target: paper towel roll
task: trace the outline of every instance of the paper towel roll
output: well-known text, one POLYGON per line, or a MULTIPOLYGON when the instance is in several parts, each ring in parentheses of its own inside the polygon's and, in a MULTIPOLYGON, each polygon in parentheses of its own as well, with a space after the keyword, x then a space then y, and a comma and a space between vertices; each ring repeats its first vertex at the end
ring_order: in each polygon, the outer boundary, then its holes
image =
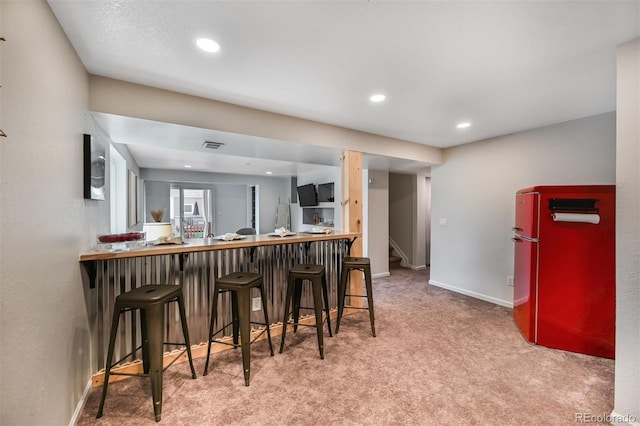
POLYGON ((600 221, 600 216, 597 214, 589 214, 567 213, 553 213, 553 220, 559 222, 572 222, 587 223, 598 224, 600 221))

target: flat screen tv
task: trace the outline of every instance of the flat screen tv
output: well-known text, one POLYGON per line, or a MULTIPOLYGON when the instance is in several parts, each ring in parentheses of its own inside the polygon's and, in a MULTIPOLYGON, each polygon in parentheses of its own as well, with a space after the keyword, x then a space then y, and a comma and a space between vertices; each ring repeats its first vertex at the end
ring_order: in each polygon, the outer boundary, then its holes
POLYGON ((318 202, 334 202, 334 183, 326 183, 324 184, 320 184, 317 186, 318 202))
POLYGON ((297 189, 299 204, 301 207, 310 206, 317 206, 318 204, 317 196, 314 184, 308 184, 306 185, 298 186, 297 189))

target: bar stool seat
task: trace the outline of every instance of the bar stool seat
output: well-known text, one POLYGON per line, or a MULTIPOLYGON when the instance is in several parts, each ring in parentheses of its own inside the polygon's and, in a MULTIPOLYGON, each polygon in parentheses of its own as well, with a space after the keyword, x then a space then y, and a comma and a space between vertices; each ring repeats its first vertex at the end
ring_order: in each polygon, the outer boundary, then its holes
POLYGON ((287 328, 288 324, 293 324, 293 329, 296 333, 298 325, 307 325, 298 323, 300 309, 311 309, 300 306, 303 282, 307 281, 311 283, 312 289, 315 316, 316 322, 312 327, 316 327, 317 331, 318 346, 321 359, 324 359, 323 330, 322 332, 323 323, 322 312, 324 299, 324 308, 326 315, 327 325, 330 338, 332 336, 327 286, 324 266, 312 264, 298 264, 291 268, 288 274, 288 280, 285 299, 285 314, 279 353, 283 352, 287 328), (288 320, 291 313, 293 316, 293 320, 288 320), (290 312, 291 304, 293 310, 290 312))
POLYGON ((192 357, 186 319, 182 289, 182 285, 156 285, 152 284, 139 287, 116 297, 110 335, 103 387, 97 418, 102 417, 109 379, 110 375, 120 375, 150 377, 151 383, 154 412, 156 422, 161 420, 162 400, 163 372, 170 366, 186 351, 188 356, 193 380, 196 378, 192 357), (142 344, 120 360, 112 364, 115 342, 118 329, 120 314, 132 310, 140 310, 142 340, 142 344), (174 343, 164 342, 165 318, 165 306, 173 301, 178 303, 184 339, 185 343, 174 343), (111 369, 133 354, 142 348, 144 374, 111 372, 111 369), (163 345, 183 345, 186 347, 163 369, 163 345))
POLYGON ((212 342, 230 344, 227 342, 216 340, 215 336, 220 333, 229 325, 233 324, 233 346, 237 347, 240 335, 242 339, 241 345, 245 385, 249 387, 250 379, 250 345, 266 331, 271 355, 274 355, 271 338, 269 321, 266 303, 266 295, 263 284, 263 276, 257 273, 243 272, 235 272, 217 279, 214 284, 214 288, 210 322, 207 355, 203 376, 207 375, 208 371, 211 347, 212 342), (232 322, 221 327, 214 332, 217 316, 218 296, 220 292, 231 292, 232 300, 232 322), (260 288, 261 298, 265 323, 250 322, 251 310, 251 292, 253 288, 260 288), (265 325, 265 329, 261 332, 251 341, 251 324, 265 325))
POLYGON ((338 291, 339 295, 338 308, 338 314, 336 328, 336 334, 338 334, 345 304, 345 300, 346 296, 352 297, 367 298, 368 307, 364 307, 348 306, 352 309, 361 309, 368 310, 370 319, 371 329, 373 337, 376 337, 375 326, 375 322, 370 264, 370 259, 365 257, 345 257, 343 261, 341 277, 338 291), (366 295, 356 294, 351 294, 347 293, 349 273, 354 270, 359 270, 363 272, 365 279, 365 283, 366 295))

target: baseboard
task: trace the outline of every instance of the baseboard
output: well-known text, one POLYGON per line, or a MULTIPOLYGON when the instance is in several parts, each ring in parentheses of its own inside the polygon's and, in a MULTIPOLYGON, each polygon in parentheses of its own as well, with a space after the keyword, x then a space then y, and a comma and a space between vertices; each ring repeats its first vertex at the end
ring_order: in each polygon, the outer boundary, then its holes
POLYGON ((409 265, 408 267, 413 270, 424 270, 426 269, 426 265, 420 265, 416 266, 412 265, 409 265))
POLYGON ((429 284, 452 291, 458 293, 462 294, 478 299, 502 306, 509 308, 513 308, 513 304, 512 302, 496 298, 479 293, 453 286, 433 280, 429 280, 429 284))
POLYGON ((618 413, 615 410, 611 412, 608 418, 604 418, 603 421, 616 425, 640 426, 640 419, 632 415, 628 414, 625 415, 618 413))
POLYGON ((390 276, 390 272, 381 272, 383 273, 372 274, 372 279, 380 278, 385 277, 386 277, 390 276))
POLYGON ((74 426, 76 425, 83 410, 86 404, 87 399, 93 386, 92 385, 92 379, 89 380, 87 384, 72 416, 69 423, 69 426, 74 426))

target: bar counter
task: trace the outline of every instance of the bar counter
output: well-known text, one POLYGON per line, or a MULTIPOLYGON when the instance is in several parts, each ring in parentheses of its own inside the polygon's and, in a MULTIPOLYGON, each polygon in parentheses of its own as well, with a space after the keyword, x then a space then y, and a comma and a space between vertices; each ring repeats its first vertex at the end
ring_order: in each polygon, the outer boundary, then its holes
POLYGON ((148 245, 138 249, 115 251, 104 251, 94 250, 80 255, 80 262, 117 259, 151 256, 180 254, 196 252, 221 250, 290 244, 309 243, 321 241, 344 240, 351 240, 361 235, 353 232, 310 233, 300 232, 293 235, 282 237, 267 234, 253 235, 243 235, 247 238, 230 241, 223 241, 212 238, 204 238, 187 240, 182 244, 148 245))
MULTIPOLYGON (((85 297, 88 305, 92 343, 92 365, 98 374, 94 375, 94 385, 101 384, 99 369, 104 368, 112 314, 116 296, 120 294, 146 284, 182 284, 191 343, 195 347, 194 356, 206 354, 206 346, 213 288, 216 278, 237 271, 249 271, 263 274, 269 316, 272 327, 282 323, 284 314, 284 302, 286 287, 286 278, 290 267, 297 263, 313 263, 325 265, 330 307, 334 311, 337 307, 337 290, 343 257, 348 254, 351 242, 361 234, 350 232, 332 232, 328 234, 313 234, 301 232, 291 236, 249 235, 242 239, 231 241, 221 241, 211 238, 187 240, 181 245, 171 244, 145 247, 123 251, 91 251, 80 255, 80 263, 86 272, 85 297)), ((139 320, 129 312, 121 317, 115 356, 119 358, 129 353, 140 344, 139 320)), ((181 330, 177 307, 169 307, 167 315, 166 341, 181 342, 181 330)), ((230 302, 228 294, 220 294, 217 324, 228 324, 231 317, 230 302)), ((305 289, 301 306, 312 306, 311 292, 305 289)), ((252 312, 251 321, 263 322, 262 311, 252 312)), ((228 337, 233 331, 229 328, 223 334, 228 337)))

